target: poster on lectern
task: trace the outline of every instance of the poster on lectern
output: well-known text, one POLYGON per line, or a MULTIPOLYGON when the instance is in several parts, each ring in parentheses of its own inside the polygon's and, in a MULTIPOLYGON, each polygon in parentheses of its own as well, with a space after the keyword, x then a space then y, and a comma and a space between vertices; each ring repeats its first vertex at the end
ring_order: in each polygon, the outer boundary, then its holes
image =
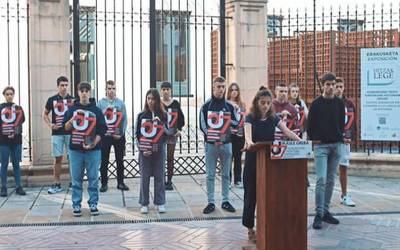
POLYGON ((307 159, 312 158, 312 142, 310 141, 274 141, 270 148, 271 150, 271 155, 270 155, 272 160, 298 159, 307 159))
POLYGON ((382 141, 400 141, 400 48, 376 48, 372 49, 361 49, 361 140, 382 141))

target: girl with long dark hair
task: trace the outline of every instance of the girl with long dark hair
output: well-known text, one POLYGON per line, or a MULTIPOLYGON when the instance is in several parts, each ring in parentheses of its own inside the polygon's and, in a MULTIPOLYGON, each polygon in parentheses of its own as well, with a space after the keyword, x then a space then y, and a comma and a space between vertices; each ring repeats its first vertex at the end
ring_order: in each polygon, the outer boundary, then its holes
MULTIPOLYGON (((272 108, 272 93, 268 90, 265 89, 258 91, 252 102, 250 113, 246 116, 245 125, 245 150, 249 149, 255 142, 274 141, 275 128, 277 127, 282 131, 284 135, 293 140, 299 141, 300 139, 297 135, 288 129, 283 121, 282 122, 278 116, 276 116, 272 108)), ((255 241, 256 237, 256 234, 254 230, 254 217, 256 205, 256 152, 252 152, 246 151, 245 164, 243 175, 244 183, 244 205, 242 223, 248 230, 248 236, 250 241, 255 241)))
POLYGON ((139 145, 139 162, 141 179, 140 180, 140 193, 139 202, 142 206, 140 212, 144 214, 148 214, 149 196, 149 186, 151 176, 154 176, 154 204, 159 213, 166 213, 165 202, 165 188, 164 177, 165 171, 164 167, 165 163, 165 149, 166 135, 171 135, 167 125, 167 115, 161 103, 160 95, 157 89, 152 88, 146 92, 146 99, 144 109, 138 116, 136 127, 136 135, 139 145))

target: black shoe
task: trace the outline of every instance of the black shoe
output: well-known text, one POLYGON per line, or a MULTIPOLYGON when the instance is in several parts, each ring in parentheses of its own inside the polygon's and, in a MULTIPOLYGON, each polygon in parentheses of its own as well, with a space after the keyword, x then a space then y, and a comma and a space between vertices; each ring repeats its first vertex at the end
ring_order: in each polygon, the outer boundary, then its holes
POLYGON ((99 211, 96 205, 91 205, 90 208, 90 214, 93 216, 95 216, 99 215, 99 211))
POLYGON ((313 225, 312 225, 314 229, 317 229, 318 230, 322 228, 322 216, 320 215, 316 215, 314 219, 313 225))
POLYGON ((67 187, 72 188, 72 182, 69 182, 69 186, 67 187))
POLYGON ((100 192, 106 192, 108 189, 108 185, 106 184, 103 185, 102 183, 100 190, 100 192))
POLYGON ((165 190, 171 191, 172 190, 173 190, 172 182, 166 182, 165 185, 165 190))
POLYGON ((117 186, 117 189, 125 191, 128 191, 129 189, 130 188, 123 183, 119 183, 117 186))
POLYGON ((1 188, 0 197, 7 197, 8 193, 7 192, 7 188, 5 187, 3 187, 1 188))
POLYGON ((209 204, 203 209, 203 214, 208 214, 214 211, 215 209, 215 204, 211 203, 207 203, 209 204))
POLYGON ((235 213, 234 212, 236 211, 234 207, 228 202, 223 202, 221 206, 221 208, 229 212, 235 213))
POLYGON ((333 217, 331 213, 327 212, 326 212, 324 216, 322 217, 322 221, 323 221, 330 224, 335 224, 335 225, 339 224, 339 220, 333 217))
POLYGON ((73 211, 72 212, 74 217, 80 217, 82 215, 81 208, 77 206, 75 207, 73 207, 73 211))
POLYGON ((17 194, 22 196, 25 195, 26 195, 26 193, 21 186, 20 186, 16 188, 16 192, 17 194))

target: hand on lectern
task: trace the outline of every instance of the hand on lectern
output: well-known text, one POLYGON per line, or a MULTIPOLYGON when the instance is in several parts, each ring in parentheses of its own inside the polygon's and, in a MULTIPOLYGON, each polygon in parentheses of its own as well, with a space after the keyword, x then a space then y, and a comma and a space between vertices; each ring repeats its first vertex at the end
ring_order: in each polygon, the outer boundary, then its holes
POLYGON ((249 142, 245 142, 245 144, 242 150, 243 151, 248 151, 254 144, 254 142, 252 141, 247 141, 249 142))

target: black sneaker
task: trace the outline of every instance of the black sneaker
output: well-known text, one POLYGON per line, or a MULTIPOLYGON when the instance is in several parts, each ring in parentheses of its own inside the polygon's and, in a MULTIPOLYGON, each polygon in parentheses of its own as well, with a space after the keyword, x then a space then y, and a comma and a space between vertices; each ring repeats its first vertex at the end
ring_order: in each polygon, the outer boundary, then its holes
POLYGON ((73 206, 73 211, 72 212, 74 217, 80 217, 82 215, 81 210, 82 209, 78 206, 74 207, 73 206))
POLYGON ((215 209, 215 204, 211 203, 207 203, 209 204, 203 209, 203 214, 208 214, 214 211, 215 209))
POLYGON ((172 182, 166 182, 165 185, 165 190, 171 191, 172 190, 173 190, 172 182))
POLYGON ((96 216, 99 215, 99 210, 98 210, 96 205, 90 205, 90 213, 92 216, 96 216))
POLYGON ((326 212, 324 216, 322 217, 322 221, 323 221, 329 224, 339 224, 339 220, 333 217, 331 213, 327 212, 326 212))
POLYGON ((221 208, 229 212, 234 213, 236 211, 234 207, 228 202, 223 202, 221 206, 221 208))
POLYGON ((322 228, 322 216, 320 215, 316 215, 314 219, 313 225, 312 225, 314 229, 317 229, 318 230, 322 228))
POLYGON ((17 194, 22 196, 25 195, 26 195, 26 193, 21 186, 20 186, 16 188, 16 192, 17 194))
POLYGON ((125 191, 128 191, 129 189, 130 188, 123 183, 119 183, 117 186, 117 189, 125 191))
POLYGON ((5 187, 3 187, 1 188, 0 197, 7 197, 8 193, 7 192, 7 188, 5 187))
POLYGON ((108 189, 108 185, 106 184, 103 185, 102 183, 100 190, 100 192, 106 192, 108 189))

